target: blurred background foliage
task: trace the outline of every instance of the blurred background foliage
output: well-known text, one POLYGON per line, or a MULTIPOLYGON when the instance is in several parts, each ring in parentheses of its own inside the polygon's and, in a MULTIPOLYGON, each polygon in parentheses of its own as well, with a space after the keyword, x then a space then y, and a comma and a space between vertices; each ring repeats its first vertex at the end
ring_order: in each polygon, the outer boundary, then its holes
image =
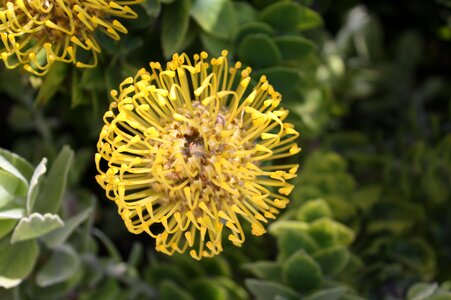
POLYGON ((98 68, 80 69, 56 63, 46 77, 39 78, 0 67, 1 143, 0 165, 0 299, 353 299, 451 299, 451 97, 449 72, 451 65, 451 4, 450 0, 420 1, 309 0, 287 1, 254 0, 250 1, 214 0, 148 0, 136 8, 140 18, 125 22, 129 32, 119 43, 98 36, 103 49, 98 68), (283 94, 284 104, 292 112, 290 117, 303 134, 300 143, 304 150, 295 160, 302 163, 291 203, 279 218, 269 226, 269 234, 258 238, 250 237, 241 249, 225 244, 225 251, 218 257, 197 262, 183 255, 169 257, 155 253, 152 238, 127 233, 112 204, 106 200, 94 180, 95 170, 93 156, 103 113, 108 107, 110 90, 118 86, 120 81, 151 61, 165 62, 174 52, 185 51, 190 54, 205 50, 216 56, 223 49, 228 49, 234 58, 253 68, 254 79, 265 73, 273 85, 283 94))

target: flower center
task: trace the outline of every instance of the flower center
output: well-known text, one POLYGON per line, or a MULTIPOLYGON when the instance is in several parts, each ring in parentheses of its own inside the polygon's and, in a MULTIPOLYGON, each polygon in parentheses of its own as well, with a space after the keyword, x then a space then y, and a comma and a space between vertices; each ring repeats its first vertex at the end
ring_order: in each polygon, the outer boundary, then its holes
MULTIPOLYGON (((197 101, 194 101, 191 108, 183 107, 178 111, 179 119, 168 121, 164 126, 165 130, 161 134, 159 139, 149 144, 155 148, 157 153, 154 158, 154 164, 160 164, 160 174, 156 176, 157 180, 151 184, 152 189, 162 194, 164 202, 182 202, 182 208, 188 209, 188 202, 182 188, 188 185, 194 194, 199 193, 199 200, 204 202, 215 201, 219 208, 232 202, 235 196, 240 196, 235 187, 243 185, 243 178, 242 169, 250 160, 249 150, 254 148, 254 144, 248 141, 242 143, 243 130, 239 119, 234 119, 227 123, 228 111, 222 108, 218 113, 214 113, 197 101)), ((200 208, 194 214, 200 214, 200 208)))

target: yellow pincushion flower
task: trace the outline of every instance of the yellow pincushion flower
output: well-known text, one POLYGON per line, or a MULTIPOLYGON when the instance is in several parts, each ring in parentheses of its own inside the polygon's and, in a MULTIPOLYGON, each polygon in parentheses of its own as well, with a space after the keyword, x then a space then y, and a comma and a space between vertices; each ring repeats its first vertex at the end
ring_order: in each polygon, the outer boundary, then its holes
POLYGON ((136 13, 127 6, 145 1, 143 0, 120 0, 114 1, 94 0, 0 0, 0 55, 7 68, 15 68, 22 64, 24 69, 36 75, 44 75, 55 61, 59 61, 76 64, 77 67, 93 67, 97 65, 97 56, 101 51, 100 47, 93 34, 95 30, 99 29, 115 40, 120 40, 119 33, 127 33, 127 29, 114 17, 129 18, 137 18, 136 13))
POLYGON ((222 251, 223 230, 229 230, 228 238, 234 245, 241 246, 245 237, 240 221, 245 220, 250 223, 254 236, 266 233, 263 224, 276 217, 289 201, 287 197, 294 187, 286 181, 296 176, 298 164, 270 164, 269 161, 294 155, 301 150, 296 143, 299 134, 290 123, 283 122, 289 111, 279 107, 281 97, 263 75, 254 88, 250 89, 250 67, 242 70, 239 62, 229 69, 226 50, 222 55, 207 62, 208 55, 204 52, 191 59, 185 54, 175 55, 164 70, 159 63, 150 62, 151 72, 140 69, 136 75, 123 81, 119 90, 110 92, 114 100, 104 117, 104 125, 97 145, 96 164, 100 175, 96 176, 97 181, 106 191, 107 197, 116 203, 120 214, 130 232, 137 234, 145 232, 156 239, 156 249, 169 255, 188 250, 192 257, 198 259, 215 255, 222 251))

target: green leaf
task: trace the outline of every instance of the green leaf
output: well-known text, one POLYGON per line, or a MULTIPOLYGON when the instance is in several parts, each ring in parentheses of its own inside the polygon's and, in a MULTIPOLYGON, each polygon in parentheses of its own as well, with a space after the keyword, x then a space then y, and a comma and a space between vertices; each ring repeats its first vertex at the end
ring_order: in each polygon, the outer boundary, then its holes
POLYGON ((238 47, 237 54, 240 60, 244 63, 253 67, 260 68, 268 67, 278 65, 281 61, 281 55, 276 45, 272 39, 265 35, 261 34, 253 34, 245 37, 238 47))
MULTIPOLYGON (((283 95, 287 94, 298 88, 302 85, 303 81, 300 71, 296 69, 287 67, 278 66, 265 69, 263 69, 253 73, 256 78, 262 75, 266 75, 269 82, 273 85, 275 89, 283 95)), ((258 51, 258 49, 255 50, 258 51)))
MULTIPOLYGON (((266 7, 276 2, 281 1, 288 1, 286 0, 255 0, 253 1, 257 7, 262 8, 266 7)), ((287 0, 290 1, 292 0, 287 0)))
POLYGON ((83 277, 83 282, 90 286, 96 286, 100 284, 104 278, 104 270, 101 269, 103 268, 99 268, 100 263, 98 257, 92 257, 92 263, 87 264, 83 264, 81 269, 85 272, 84 279, 83 277))
POLYGON ((300 296, 292 289, 281 284, 275 282, 258 280, 254 279, 248 279, 244 281, 247 288, 248 288, 255 298, 257 300, 274 300, 277 296, 279 299, 294 300, 299 300, 300 296))
POLYGON ((163 280, 165 281, 162 281, 159 287, 160 287, 160 294, 161 300, 171 300, 175 299, 180 300, 192 300, 196 299, 192 297, 189 293, 178 286, 171 281, 167 280, 163 280))
POLYGON ((16 195, 21 193, 21 187, 23 187, 21 180, 10 173, 0 169, 0 208, 5 206, 12 202, 16 195))
MULTIPOLYGON (((90 251, 95 252, 99 245, 94 240, 92 233, 93 228, 94 224, 95 214, 94 212, 88 216, 88 220, 82 224, 79 228, 80 248, 83 252, 90 251)), ((92 207, 94 210, 96 201, 95 196, 85 190, 78 194, 78 198, 83 207, 92 207)))
POLYGON ((127 261, 127 264, 132 267, 137 268, 142 258, 144 250, 144 248, 142 244, 138 242, 134 242, 127 261))
POLYGON ((334 152, 326 152, 318 150, 312 153, 309 157, 306 163, 304 168, 314 173, 319 173, 317 172, 326 173, 330 172, 334 174, 346 171, 348 166, 346 161, 343 157, 338 154, 334 152))
POLYGON ((332 217, 332 212, 327 202, 322 199, 317 199, 306 202, 299 210, 296 215, 298 220, 306 222, 311 222, 318 219, 325 217, 332 217))
POLYGON ((200 264, 201 264, 203 268, 207 273, 208 275, 213 276, 220 276, 231 277, 232 275, 232 270, 230 265, 226 259, 224 257, 220 256, 215 256, 217 257, 208 258, 201 260, 200 264))
POLYGON ((342 224, 334 221, 327 218, 323 218, 313 222, 310 227, 308 232, 315 240, 318 244, 323 247, 327 247, 332 246, 336 244, 340 244, 346 246, 352 243, 354 239, 354 234, 352 230, 342 224))
POLYGON ((49 213, 42 215, 38 213, 32 213, 29 217, 25 217, 20 220, 15 229, 12 235, 11 242, 14 243, 25 240, 36 238, 45 234, 51 231, 63 226, 63 222, 58 215, 51 214, 49 213))
POLYGON ((36 241, 33 240, 12 244, 11 245, 8 239, 0 240, 0 287, 9 288, 16 286, 26 277, 30 274, 33 269, 39 253, 39 249, 36 241))
POLYGON ((248 293, 244 287, 233 280, 231 278, 223 276, 214 276, 216 277, 210 279, 210 281, 214 284, 223 288, 227 291, 228 297, 228 299, 241 300, 248 300, 248 293))
POLYGON ((64 226, 46 234, 46 235, 42 236, 42 240, 49 248, 53 248, 63 244, 73 232, 75 230, 79 227, 82 222, 83 222, 89 217, 93 210, 92 208, 88 208, 74 216, 64 222, 64 226))
POLYGON ((191 15, 203 30, 215 36, 226 39, 230 37, 232 32, 238 23, 234 6, 229 0, 211 0, 207 1, 203 0, 195 0, 191 11, 191 15))
POLYGON ((249 35, 256 34, 261 34, 266 35, 270 37, 274 35, 274 29, 270 26, 265 23, 256 21, 252 22, 249 22, 244 24, 239 27, 234 35, 234 39, 236 44, 240 44, 245 37, 249 35))
MULTIPOLYGON (((106 35, 100 34, 98 37, 98 41, 101 46, 101 48, 109 52, 115 58, 123 57, 127 55, 132 51, 137 49, 142 46, 143 42, 142 36, 140 34, 139 36, 127 35, 122 36, 120 42, 112 39, 106 35)), ((85 75, 86 77, 85 82, 87 86, 86 89, 89 90, 101 90, 101 84, 100 79, 104 76, 101 74, 97 74, 101 77, 97 78, 92 78, 95 76, 95 72, 85 75), (90 77, 97 81, 91 84, 87 81, 90 77), (98 86, 98 89, 95 87, 98 86)), ((136 19, 130 22, 128 29, 130 30, 133 24, 140 29, 148 27, 148 24, 138 24, 138 19, 142 22, 147 23, 151 20, 147 16, 146 18, 144 12, 136 21, 136 19)), ((96 69, 102 71, 99 65, 96 69)), ((83 75, 82 78, 83 81, 83 75)))
POLYGON ((228 296, 227 291, 222 287, 215 284, 207 279, 201 278, 202 279, 197 279, 191 282, 189 286, 189 289, 192 295, 194 295, 195 299, 200 299, 223 300, 227 300, 228 296))
MULTIPOLYGON (((124 79, 121 73, 122 67, 122 63, 119 61, 112 61, 108 67, 107 68, 105 74, 105 85, 107 90, 110 91, 117 88, 123 80, 124 79)), ((79 153, 77 150, 77 154, 79 153)))
MULTIPOLYGON (((123 260, 120 253, 113 242, 112 242, 110 238, 100 230, 96 228, 92 228, 92 234, 101 242, 107 251, 110 258, 112 260, 117 263, 119 263, 123 260)), ((89 233, 89 229, 86 229, 87 233, 86 232, 87 236, 89 233)))
POLYGON ((259 261, 255 262, 245 263, 243 266, 244 269, 249 271, 253 274, 260 279, 277 282, 281 280, 282 271, 282 267, 279 263, 271 261, 259 261))
POLYGON ((200 38, 206 51, 213 56, 220 56, 223 49, 224 50, 232 50, 233 46, 233 43, 228 40, 219 38, 204 32, 200 32, 200 38))
POLYGON ((0 220, 0 239, 2 238, 10 232, 11 232, 17 222, 17 220, 0 220))
POLYGON ((56 213, 61 205, 62 198, 66 188, 68 173, 71 167, 74 154, 70 147, 64 146, 54 161, 44 182, 42 190, 37 198, 34 211, 44 213, 50 212, 51 213, 56 213))
POLYGON ((78 70, 75 67, 72 72, 71 96, 71 108, 75 108, 76 107, 84 102, 85 98, 82 91, 79 86, 80 78, 78 70))
POLYGON ((46 287, 58 283, 65 281, 74 275, 77 271, 80 265, 80 258, 71 246, 64 245, 54 249, 51 256, 44 264, 41 269, 37 272, 36 277, 36 281, 37 285, 41 287, 46 287))
POLYGON ((328 275, 338 275, 346 266, 350 258, 349 251, 345 247, 341 246, 333 246, 335 247, 325 248, 321 249, 313 254, 312 256, 321 267, 323 274, 328 275))
POLYGON ((364 264, 361 258, 358 256, 350 252, 349 253, 349 258, 347 264, 344 268, 343 272, 345 273, 344 276, 347 276, 347 274, 356 274, 363 269, 364 265, 364 264))
MULTIPOLYGON (((74 156, 68 177, 67 181, 69 185, 75 183, 79 183, 83 180, 87 170, 91 165, 91 160, 94 155, 95 151, 92 147, 85 147, 83 148, 79 148, 75 154, 74 152, 74 156)), ((74 191, 77 192, 79 191, 74 191)))
POLYGON ((161 42, 164 55, 166 58, 170 58, 173 53, 180 51, 184 41, 186 35, 188 31, 189 19, 189 15, 192 4, 191 0, 187 0, 185 1, 176 1, 169 5, 164 8, 162 15, 162 25, 161 42))
POLYGON ((427 299, 430 300, 451 300, 451 293, 449 292, 445 292, 443 293, 437 294, 432 296, 429 298, 427 299))
POLYGON ((429 297, 433 295, 438 288, 438 284, 436 283, 430 283, 432 284, 426 283, 418 283, 414 285, 408 290, 407 297, 408 300, 424 300, 429 299, 429 297))
POLYGON ((0 220, 7 219, 21 219, 25 214, 25 210, 22 208, 9 208, 11 209, 7 209, 0 211, 0 220))
POLYGON ((391 257, 395 257, 399 261, 403 263, 404 265, 416 270, 425 276, 428 274, 434 274, 436 267, 437 260, 436 253, 433 248, 425 239, 421 238, 403 239, 400 238, 391 240, 387 248, 391 257))
POLYGON ((441 286, 440 284, 440 289, 451 292, 451 280, 447 280, 447 281, 442 282, 441 286))
POLYGON ((29 176, 25 177, 23 173, 22 173, 20 169, 26 169, 24 161, 20 161, 17 156, 13 156, 13 154, 1 148, 0 157, 0 168, 16 177, 21 180, 20 186, 17 190, 17 195, 25 196, 27 192, 28 188, 28 179, 26 178, 31 178, 32 171, 29 176))
POLYGON ((435 173, 431 168, 423 177, 422 183, 422 187, 426 193, 427 197, 431 202, 435 202, 436 204, 441 203, 445 203, 449 198, 449 189, 447 188, 448 184, 445 180, 441 180, 440 174, 435 173))
MULTIPOLYGON (((27 161, 18 155, 5 149, 1 148, 0 149, 0 156, 14 166, 15 169, 21 174, 22 174, 25 179, 25 183, 26 182, 31 179, 33 172, 34 169, 32 165, 27 161)), ((1 157, 0 160, 0 168, 3 168, 1 161, 1 157)))
POLYGON ((370 210, 376 202, 380 199, 381 193, 382 190, 380 186, 376 185, 373 185, 369 186, 365 186, 364 188, 360 189, 352 194, 351 200, 353 204, 354 205, 358 206, 362 211, 366 212, 370 210))
POLYGON ((303 5, 304 5, 308 6, 312 4, 313 0, 295 0, 298 2, 303 5))
POLYGON ((146 279, 149 283, 154 284, 160 284, 164 280, 169 280, 176 283, 176 284, 183 285, 188 279, 183 272, 180 272, 180 269, 173 265, 165 263, 159 263, 148 270, 146 274, 146 279))
POLYGON ((112 278, 109 278, 98 284, 92 293, 90 293, 88 298, 86 299, 95 300, 108 300, 125 299, 129 299, 128 297, 124 297, 120 295, 121 289, 117 280, 112 278))
POLYGON ((265 8, 259 15, 259 20, 267 23, 278 31, 283 33, 288 32, 295 32, 301 30, 308 30, 322 26, 322 19, 320 15, 314 11, 297 3, 284 1, 275 3, 265 8))
POLYGON ((104 83, 103 79, 104 77, 102 68, 98 67, 97 68, 83 69, 82 73, 78 88, 81 88, 85 90, 92 91, 103 91, 104 87, 104 83))
POLYGON ((37 197, 41 181, 41 177, 46 173, 47 169, 46 170, 47 159, 43 158, 34 171, 34 172, 30 181, 30 183, 27 195, 26 208, 27 214, 31 214, 32 210, 33 211, 36 198, 37 197))
POLYGON ((274 236, 277 236, 283 233, 284 231, 289 230, 304 232, 306 232, 309 227, 310 226, 306 223, 298 221, 288 220, 281 220, 271 224, 268 229, 270 233, 274 236))
POLYGON ((379 61, 383 58, 384 48, 383 30, 382 25, 376 18, 370 17, 368 21, 360 32, 356 33, 355 42, 357 49, 359 49, 358 44, 365 50, 365 53, 371 61, 375 62, 379 61))
POLYGON ((309 234, 303 231, 287 230, 277 236, 277 241, 279 252, 279 257, 281 260, 285 259, 293 254, 299 250, 304 250, 308 253, 315 251, 318 247, 318 246, 314 239, 308 235, 309 234))
POLYGON ((334 213, 334 217, 338 219, 349 219, 353 217, 356 213, 356 208, 350 201, 348 197, 343 197, 336 195, 331 194, 331 195, 324 196, 324 198, 334 213))
POLYGON ((243 2, 238 2, 234 1, 233 4, 234 4, 238 22, 240 24, 248 22, 255 20, 256 16, 256 12, 255 8, 251 5, 247 3, 243 2))
POLYGON ((322 290, 316 292, 303 299, 306 300, 339 300, 343 296, 346 291, 346 288, 342 287, 336 287, 334 288, 333 288, 322 290))
MULTIPOLYGON (((24 87, 27 85, 24 81, 23 71, 18 68, 14 70, 10 70, 6 71, 2 66, 2 72, 0 72, 0 90, 9 96, 13 99, 20 100, 24 99, 24 87)), ((29 94, 31 93, 26 93, 29 94)))
POLYGON ((161 9, 161 5, 159 0, 147 0, 140 4, 145 10, 147 15, 150 17, 155 17, 159 15, 161 9))
POLYGON ((50 100, 58 90, 60 88, 66 77, 69 69, 69 64, 61 62, 55 62, 52 66, 50 70, 45 77, 37 95, 36 100, 37 103, 43 104, 50 100))
POLYGON ((310 40, 300 36, 283 36, 274 38, 274 40, 281 53, 284 60, 296 60, 303 59, 317 50, 316 44, 310 40))
MULTIPOLYGON (((340 300, 365 300, 368 298, 363 298, 354 294, 350 293, 345 293, 345 294, 341 296, 340 300)), ((327 297, 327 294, 325 294, 325 297, 327 297)), ((328 300, 327 298, 324 300, 328 300)), ((315 292, 313 295, 316 294, 315 292)), ((327 291, 328 290, 324 291, 327 292, 327 291)), ((323 294, 319 295, 322 296, 322 295, 323 294)))
POLYGON ((202 277, 207 274, 206 273, 205 271, 199 263, 187 255, 175 254, 171 258, 183 274, 184 274, 190 278, 198 277, 202 277))
POLYGON ((302 15, 301 19, 298 25, 299 30, 304 31, 305 31, 317 28, 322 26, 323 24, 323 20, 320 14, 313 10, 309 8, 305 7, 303 7, 301 11, 302 15))
MULTIPOLYGON (((137 18, 132 18, 120 20, 123 26, 127 29, 129 33, 135 32, 139 30, 148 30, 154 27, 157 15, 149 15, 152 9, 152 2, 156 1, 147 1, 147 0, 143 2, 151 2, 147 5, 141 2, 141 5, 133 5, 132 9, 134 10, 137 15, 137 18)), ((161 11, 161 6, 159 2, 158 4, 153 6, 153 13, 157 12, 160 13, 161 11)), ((128 33, 121 36, 121 41, 123 37, 128 37, 128 33)), ((111 39, 108 35, 107 37, 111 39)))
POLYGON ((284 262, 283 267, 282 275, 285 282, 293 288, 301 292, 305 292, 310 291, 317 288, 321 285, 322 279, 322 271, 320 267, 304 250, 300 250, 294 254, 288 259, 284 262))
POLYGON ((412 220, 421 221, 426 221, 426 212, 422 206, 411 201, 398 201, 400 198, 388 198, 386 197, 381 199, 374 205, 371 211, 373 212, 372 222, 368 224, 367 229, 369 233, 382 232, 388 231, 396 234, 404 232, 408 229, 416 225, 412 220))

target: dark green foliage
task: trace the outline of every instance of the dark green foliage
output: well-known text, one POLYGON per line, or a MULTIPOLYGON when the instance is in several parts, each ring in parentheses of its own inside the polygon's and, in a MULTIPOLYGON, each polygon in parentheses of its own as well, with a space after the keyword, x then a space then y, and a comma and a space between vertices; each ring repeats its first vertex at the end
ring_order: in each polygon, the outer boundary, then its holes
POLYGON ((272 26, 281 33, 287 33, 311 29, 320 26, 322 22, 322 18, 317 13, 310 9, 295 2, 284 1, 280 1, 269 6, 259 13, 259 18, 260 20, 267 23, 272 26))
POLYGON ((262 68, 270 66, 279 64, 282 58, 280 53, 274 41, 267 36, 263 34, 252 34, 254 35, 249 35, 241 41, 240 45, 237 51, 238 57, 239 59, 247 64, 254 66, 258 68, 262 68))
POLYGON ((287 299, 292 300, 299 299, 299 295, 292 289, 281 284, 273 282, 250 279, 247 279, 246 284, 247 288, 249 289, 256 299, 266 300, 273 299, 287 299))
POLYGON ((188 293, 180 288, 180 287, 176 285, 171 281, 163 281, 160 285, 160 296, 162 300, 169 300, 173 299, 188 300, 195 299, 188 293))
POLYGON ((321 268, 315 260, 302 250, 300 250, 292 255, 283 263, 282 278, 285 283, 291 287, 301 292, 307 292, 314 289, 318 288, 320 285, 322 277, 322 273, 321 268))
POLYGON ((183 45, 184 39, 186 35, 188 30, 189 20, 189 12, 191 8, 191 0, 186 1, 176 1, 168 6, 163 12, 162 21, 162 26, 161 41, 164 55, 166 58, 170 58, 172 54, 180 50, 183 45))

